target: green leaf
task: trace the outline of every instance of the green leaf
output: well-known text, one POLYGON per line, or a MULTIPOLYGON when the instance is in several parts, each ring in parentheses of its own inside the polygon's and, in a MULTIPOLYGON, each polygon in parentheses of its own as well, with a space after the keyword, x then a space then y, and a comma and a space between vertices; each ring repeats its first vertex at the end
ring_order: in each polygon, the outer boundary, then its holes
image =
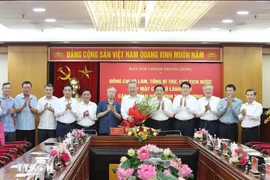
POLYGON ((113 173, 116 173, 117 169, 118 168, 112 168, 113 173))
POLYGON ((122 167, 124 170, 128 170, 126 169, 130 168, 130 159, 129 159, 123 163, 122 162, 122 167))
POLYGON ((186 180, 193 180, 194 178, 194 174, 190 174, 190 175, 186 177, 186 180))
POLYGON ((130 180, 136 180, 138 179, 134 176, 131 176, 127 179, 130 180))
POLYGON ((175 168, 171 166, 169 168, 172 175, 177 176, 178 176, 178 172, 180 172, 175 168))
POLYGON ((159 172, 161 171, 157 172, 157 179, 160 180, 178 180, 178 178, 170 174, 168 175, 163 174, 163 172, 159 172))

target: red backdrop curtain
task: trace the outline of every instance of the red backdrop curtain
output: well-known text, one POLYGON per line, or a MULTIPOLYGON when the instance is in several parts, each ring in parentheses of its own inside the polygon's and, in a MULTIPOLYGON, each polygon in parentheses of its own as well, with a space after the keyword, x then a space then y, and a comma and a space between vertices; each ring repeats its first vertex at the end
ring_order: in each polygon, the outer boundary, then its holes
POLYGON ((69 68, 70 70, 70 78, 76 78, 78 79, 80 83, 80 88, 79 93, 81 96, 81 91, 86 88, 90 89, 92 94, 91 102, 92 101, 97 103, 98 84, 98 63, 96 62, 54 62, 53 68, 54 80, 54 87, 55 85, 54 95, 57 97, 62 97, 63 95, 63 87, 64 85, 69 83, 69 80, 62 80, 61 78, 67 77, 69 73, 69 68), (92 71, 87 73, 89 77, 89 78, 81 72, 80 71, 85 71, 85 67, 87 71, 92 71))

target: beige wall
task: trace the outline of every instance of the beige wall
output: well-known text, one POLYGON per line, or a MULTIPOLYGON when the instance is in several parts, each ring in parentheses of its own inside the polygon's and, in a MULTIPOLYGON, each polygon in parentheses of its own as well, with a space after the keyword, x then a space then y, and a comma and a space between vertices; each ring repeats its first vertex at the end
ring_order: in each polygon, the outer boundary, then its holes
MULTIPOLYGON (((245 93, 246 89, 251 88, 255 88, 257 92, 257 96, 256 100, 261 103, 262 103, 262 47, 224 47, 223 50, 223 91, 227 84, 234 84, 236 87, 236 96, 246 103, 245 93)), ((239 122, 239 142, 241 142, 241 128, 239 122)))
POLYGON ((263 90, 262 94, 263 96, 262 100, 262 104, 264 108, 269 108, 270 106, 270 48, 264 48, 263 51, 263 59, 262 76, 262 86, 263 90))

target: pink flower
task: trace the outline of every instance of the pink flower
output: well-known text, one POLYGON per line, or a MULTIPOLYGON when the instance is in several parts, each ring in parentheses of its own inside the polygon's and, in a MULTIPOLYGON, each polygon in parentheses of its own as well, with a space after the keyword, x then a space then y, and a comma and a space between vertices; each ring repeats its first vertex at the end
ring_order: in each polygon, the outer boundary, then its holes
POLYGON ((144 147, 141 147, 141 148, 137 150, 137 154, 139 159, 142 160, 144 160, 149 159, 150 155, 149 154, 149 150, 144 147))
POLYGON ((237 149, 234 151, 238 154, 243 153, 243 150, 241 149, 237 149))
POLYGON ((151 178, 156 178, 156 175, 157 173, 155 168, 156 167, 148 164, 141 164, 138 168, 138 177, 143 180, 147 180, 151 178))
POLYGON ((70 160, 70 158, 69 154, 65 153, 63 153, 62 155, 62 159, 65 163, 66 162, 70 160))
POLYGON ((242 154, 245 159, 247 156, 247 152, 243 152, 243 154, 242 154))
POLYGON ((165 175, 169 175, 170 173, 170 171, 168 170, 164 170, 163 173, 165 175))
POLYGON ((174 167, 175 169, 179 170, 180 167, 179 166, 178 162, 173 161, 175 160, 170 159, 170 166, 174 167))
POLYGON ((165 156, 169 156, 171 152, 170 148, 165 148, 167 149, 164 149, 163 153, 165 156))
POLYGON ((51 157, 52 156, 56 156, 58 153, 59 152, 55 149, 52 149, 50 152, 51 157))
POLYGON ((134 170, 133 168, 129 168, 126 170, 122 169, 124 168, 119 167, 117 170, 117 172, 118 180, 125 180, 129 178, 133 174, 134 170))
POLYGON ((240 159, 239 162, 240 165, 245 165, 247 163, 247 159, 244 157, 240 159))
POLYGON ((233 163, 238 162, 238 156, 233 156, 235 157, 230 158, 230 162, 233 163))
POLYGON ((178 164, 182 164, 181 158, 178 158, 177 161, 178 164))
POLYGON ((192 170, 187 166, 189 165, 184 165, 183 167, 179 169, 179 174, 178 175, 182 177, 186 177, 192 173, 192 170))

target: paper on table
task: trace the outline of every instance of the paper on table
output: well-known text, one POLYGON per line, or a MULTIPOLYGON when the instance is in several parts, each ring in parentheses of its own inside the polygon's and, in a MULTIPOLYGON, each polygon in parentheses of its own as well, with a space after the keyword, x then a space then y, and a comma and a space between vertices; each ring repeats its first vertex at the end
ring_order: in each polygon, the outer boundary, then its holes
POLYGON ((15 178, 16 177, 26 177, 27 175, 28 174, 24 174, 20 173, 22 174, 16 174, 15 178))
POLYGON ((48 157, 37 157, 34 159, 39 160, 48 160, 50 158, 48 157))
POLYGON ((39 152, 31 152, 31 155, 45 155, 49 153, 39 152))

